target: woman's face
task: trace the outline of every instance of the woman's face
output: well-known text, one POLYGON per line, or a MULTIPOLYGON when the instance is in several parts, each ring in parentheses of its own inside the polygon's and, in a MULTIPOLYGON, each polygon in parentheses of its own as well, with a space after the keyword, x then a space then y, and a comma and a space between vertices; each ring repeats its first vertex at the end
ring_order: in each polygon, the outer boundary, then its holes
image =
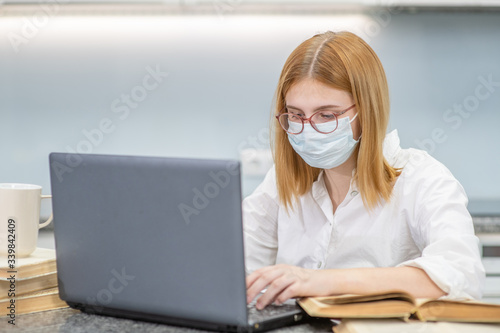
MULTIPOLYGON (((290 88, 285 97, 285 103, 288 109, 300 114, 304 118, 308 118, 317 111, 322 110, 332 111, 336 113, 343 111, 353 105, 354 101, 350 93, 345 91, 333 88, 311 78, 307 78, 299 81, 290 88)), ((354 139, 358 140, 361 133, 358 116, 351 124, 354 139)), ((357 112, 357 108, 355 107, 338 117, 338 119, 346 117, 353 119, 357 112)))

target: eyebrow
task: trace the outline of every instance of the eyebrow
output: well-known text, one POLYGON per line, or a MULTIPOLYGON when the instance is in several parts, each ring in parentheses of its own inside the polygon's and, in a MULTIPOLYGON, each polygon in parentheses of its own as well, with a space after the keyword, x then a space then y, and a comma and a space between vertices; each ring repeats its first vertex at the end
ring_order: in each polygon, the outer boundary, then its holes
MULTIPOLYGON (((334 108, 338 108, 341 106, 337 105, 325 105, 318 107, 312 111, 318 111, 326 109, 334 108)), ((299 108, 291 105, 286 105, 285 104, 286 108, 294 109, 300 111, 304 111, 299 108)))

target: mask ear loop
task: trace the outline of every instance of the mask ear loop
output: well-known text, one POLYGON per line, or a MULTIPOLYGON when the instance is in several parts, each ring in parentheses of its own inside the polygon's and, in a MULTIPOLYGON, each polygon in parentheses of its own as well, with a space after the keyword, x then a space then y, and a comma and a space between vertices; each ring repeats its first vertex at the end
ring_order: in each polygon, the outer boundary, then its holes
POLYGON ((350 123, 351 123, 355 120, 359 113, 355 113, 357 114, 352 118, 354 119, 350 120, 349 124, 350 123))
MULTIPOLYGON (((353 119, 349 121, 350 124, 355 120, 359 113, 355 113, 357 114, 353 117, 353 119)), ((361 139, 362 135, 362 132, 358 138, 359 139, 355 141, 359 141, 361 139)))

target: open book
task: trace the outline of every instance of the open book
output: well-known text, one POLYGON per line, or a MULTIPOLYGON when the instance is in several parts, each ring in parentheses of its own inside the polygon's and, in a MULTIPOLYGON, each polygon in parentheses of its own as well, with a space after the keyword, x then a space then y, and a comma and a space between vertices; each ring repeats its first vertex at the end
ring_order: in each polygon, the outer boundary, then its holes
POLYGON ((481 322, 500 323, 500 304, 493 304, 474 301, 459 301, 427 299, 416 299, 407 293, 400 291, 363 295, 346 295, 322 297, 307 297, 297 300, 298 304, 312 317, 342 318, 402 318, 406 320, 410 317, 414 317, 423 321, 445 321, 468 322, 481 322))

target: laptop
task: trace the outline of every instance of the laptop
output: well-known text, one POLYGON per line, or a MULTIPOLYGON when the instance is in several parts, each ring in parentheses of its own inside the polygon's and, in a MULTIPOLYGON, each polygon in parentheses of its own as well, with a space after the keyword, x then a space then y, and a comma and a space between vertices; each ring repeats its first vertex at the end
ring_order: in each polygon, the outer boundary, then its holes
POLYGON ((60 297, 71 307, 85 312, 220 331, 263 331, 299 322, 307 317, 296 303, 270 306, 263 311, 247 306, 242 222, 240 165, 238 161, 197 159, 60 153, 53 153, 49 156, 54 220, 54 229, 60 297))

